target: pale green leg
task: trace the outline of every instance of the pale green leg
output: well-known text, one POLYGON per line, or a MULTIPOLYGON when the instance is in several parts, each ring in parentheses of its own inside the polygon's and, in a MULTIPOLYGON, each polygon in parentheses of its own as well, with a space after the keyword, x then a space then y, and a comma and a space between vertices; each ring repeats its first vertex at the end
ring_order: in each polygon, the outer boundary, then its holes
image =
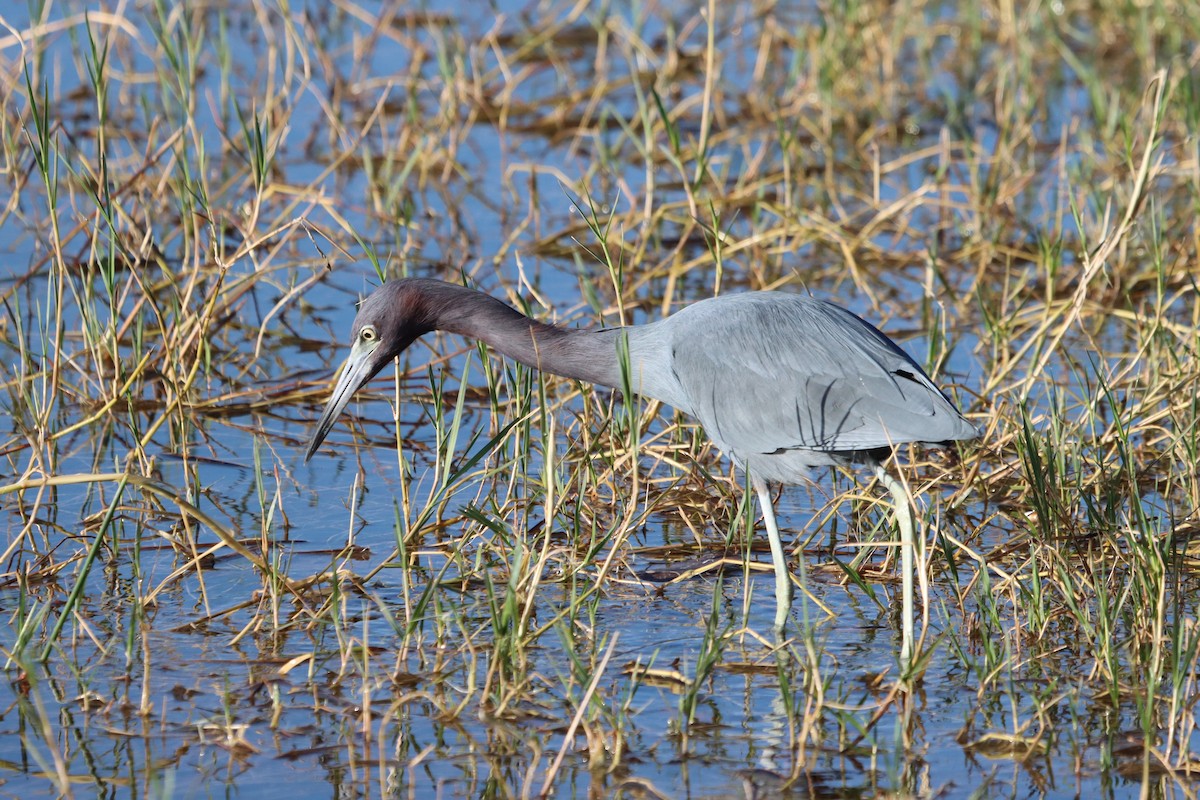
POLYGON ((892 497, 895 508, 897 524, 900 529, 902 585, 902 637, 900 659, 902 669, 906 669, 910 666, 914 648, 914 579, 915 527, 910 498, 903 484, 884 469, 882 465, 876 465, 876 475, 888 490, 892 497))
POLYGON ((775 626, 776 631, 781 633, 785 626, 792 602, 792 584, 774 512, 773 505, 768 486, 764 483, 754 482, 754 486, 763 515, 770 545, 776 581, 775 591, 777 604, 775 626))

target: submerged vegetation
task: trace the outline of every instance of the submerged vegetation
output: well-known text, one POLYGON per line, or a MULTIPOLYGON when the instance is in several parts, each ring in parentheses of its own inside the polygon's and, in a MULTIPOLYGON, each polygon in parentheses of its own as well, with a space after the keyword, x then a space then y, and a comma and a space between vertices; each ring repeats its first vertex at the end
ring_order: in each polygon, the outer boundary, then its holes
POLYGON ((1196 795, 1200 646, 1196 604, 1200 494, 1200 305, 1196 280, 1200 197, 1200 14, 1180 2, 935 3, 492 3, 463 11, 451 4, 122 3, 98 8, 48 0, 0 17, 0 161, 9 187, 0 212, 0 509, 6 531, 0 563, 1 785, 16 794, 195 796, 217 781, 246 793, 304 779, 312 794, 503 797, 1196 795), (540 375, 448 335, 416 345, 309 466, 302 456, 360 295, 394 275, 426 275, 477 286, 542 319, 582 325, 641 322, 718 292, 779 287, 838 299, 903 343, 986 433, 949 457, 917 450, 897 455, 924 529, 921 655, 914 676, 900 674, 896 539, 881 487, 824 475, 781 496, 781 523, 802 583, 787 644, 774 642, 769 563, 742 480, 690 420, 634 397, 540 375))

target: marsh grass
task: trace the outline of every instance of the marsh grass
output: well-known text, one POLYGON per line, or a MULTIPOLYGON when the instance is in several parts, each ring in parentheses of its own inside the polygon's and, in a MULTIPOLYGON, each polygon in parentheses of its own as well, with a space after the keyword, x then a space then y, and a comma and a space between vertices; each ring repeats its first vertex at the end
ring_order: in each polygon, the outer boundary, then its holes
POLYGON ((0 230, 6 257, 0 315, 0 505, 8 525, 2 564, 5 778, 16 792, 189 791, 206 779, 245 789, 299 774, 350 795, 676 796, 698 787, 809 796, 825 793, 1195 795, 1200 634, 1195 606, 1200 304, 1197 300, 1197 16, 1176 3, 946 6, 938 3, 744 4, 489 7, 488 15, 348 4, 298 10, 252 0, 207 8, 156 3, 90 12, 52 2, 0 20, 0 165, 9 179, 0 230), (539 375, 450 336, 428 337, 377 383, 310 468, 299 459, 357 297, 396 274, 432 275, 477 286, 540 318, 570 324, 637 324, 717 292, 776 287, 836 297, 904 343, 986 432, 979 443, 942 455, 907 449, 896 456, 925 530, 920 657, 908 675, 898 662, 895 536, 879 487, 840 475, 779 499, 800 590, 792 639, 769 637, 763 547, 743 484, 690 420, 632 396, 539 375))

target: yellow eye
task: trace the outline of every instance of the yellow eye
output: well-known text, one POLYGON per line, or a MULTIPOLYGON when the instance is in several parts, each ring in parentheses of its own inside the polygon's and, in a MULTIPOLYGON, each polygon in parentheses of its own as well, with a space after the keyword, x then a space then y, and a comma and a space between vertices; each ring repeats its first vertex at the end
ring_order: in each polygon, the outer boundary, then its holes
POLYGON ((370 342, 376 340, 376 330, 372 327, 364 327, 360 333, 361 340, 365 342, 370 342))

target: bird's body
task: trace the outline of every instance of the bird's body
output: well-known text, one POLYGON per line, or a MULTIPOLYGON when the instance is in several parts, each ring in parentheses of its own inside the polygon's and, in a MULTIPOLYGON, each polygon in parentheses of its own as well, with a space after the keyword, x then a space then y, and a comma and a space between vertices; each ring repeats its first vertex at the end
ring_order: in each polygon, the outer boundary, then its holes
MULTIPOLYGON (((935 443, 976 438, 977 431, 909 356, 875 328, 840 306, 810 297, 776 291, 726 295, 697 302, 658 322, 621 328, 569 330, 533 321, 491 296, 428 278, 390 281, 363 301, 355 321, 353 350, 308 450, 310 458, 355 390, 424 333, 439 329, 481 339, 499 352, 540 370, 611 387, 621 387, 626 369, 632 390, 694 416, 717 446, 748 472, 763 506, 777 577, 777 626, 783 626, 792 590, 766 486, 771 483, 792 484, 805 480, 811 467, 858 462, 874 467, 900 505, 901 486, 878 465, 895 445, 910 442, 935 443)), ((911 585, 905 607, 911 620, 911 585)))
POLYGON ((631 367, 643 394, 664 401, 697 418, 714 443, 757 480, 788 485, 804 480, 812 467, 874 460, 895 444, 916 441, 934 443, 975 436, 975 430, 913 360, 892 342, 851 312, 821 299, 775 291, 727 295, 700 301, 661 321, 628 330, 631 367))

